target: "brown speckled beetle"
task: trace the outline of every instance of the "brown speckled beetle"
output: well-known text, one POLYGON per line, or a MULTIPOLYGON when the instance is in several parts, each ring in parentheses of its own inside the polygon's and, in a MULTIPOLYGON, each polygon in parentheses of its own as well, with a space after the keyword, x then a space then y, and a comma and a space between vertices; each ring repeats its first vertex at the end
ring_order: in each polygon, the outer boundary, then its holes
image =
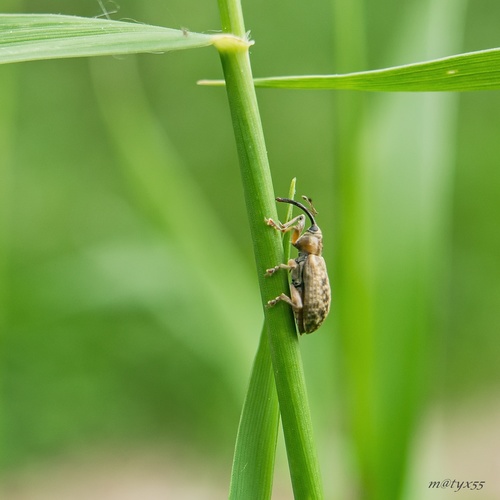
MULTIPOLYGON (((313 215, 306 207, 297 201, 286 198, 276 198, 276 201, 292 204, 303 210, 311 220, 312 225, 303 233, 306 217, 302 214, 284 224, 269 219, 265 219, 266 224, 283 233, 293 230, 291 242, 299 251, 297 258, 289 260, 287 264, 280 264, 266 271, 266 276, 270 276, 280 269, 285 269, 291 271, 290 297, 283 293, 274 299, 269 301, 267 307, 273 307, 278 301, 283 301, 291 305, 300 334, 314 332, 319 328, 327 316, 330 310, 331 294, 325 261, 321 255, 323 246, 321 230, 317 225, 313 215)), ((303 197, 305 199, 310 203, 310 199, 303 197)), ((316 213, 311 204, 311 210, 316 213)))

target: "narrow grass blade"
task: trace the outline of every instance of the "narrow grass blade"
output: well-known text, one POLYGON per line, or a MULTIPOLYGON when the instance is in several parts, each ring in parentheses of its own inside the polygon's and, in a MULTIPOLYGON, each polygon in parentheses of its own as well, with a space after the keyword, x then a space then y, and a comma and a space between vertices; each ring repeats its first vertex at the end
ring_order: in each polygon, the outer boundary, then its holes
POLYGON ((212 44, 217 35, 209 35, 130 22, 49 14, 36 15, 26 14, 1 14, 0 19, 0 64, 43 59, 111 55, 151 52, 162 52, 208 46, 212 44))
MULTIPOLYGON (((470 91, 500 89, 500 47, 482 51, 466 53, 428 61, 383 69, 334 75, 314 75, 256 78, 254 82, 256 87, 299 89, 317 89, 404 92, 470 91)), ((214 81, 202 80, 198 84, 207 85, 222 85, 223 81, 214 81)))
POLYGON ((255 79, 255 85, 263 87, 334 89, 345 89, 371 91, 458 91, 491 90, 500 89, 500 48, 462 54, 435 60, 378 70, 336 75, 271 78, 255 79))
POLYGON ((241 416, 236 443, 233 464, 229 497, 230 500, 252 500, 257 498, 264 500, 271 498, 278 427, 279 421, 279 408, 269 348, 266 325, 264 326, 253 368, 249 386, 241 416))

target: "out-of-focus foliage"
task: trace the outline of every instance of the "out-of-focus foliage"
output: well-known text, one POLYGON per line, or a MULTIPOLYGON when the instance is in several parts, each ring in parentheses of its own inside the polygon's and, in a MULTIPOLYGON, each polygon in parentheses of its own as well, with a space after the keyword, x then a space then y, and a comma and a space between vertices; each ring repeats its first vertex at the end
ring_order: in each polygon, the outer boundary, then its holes
MULTIPOLYGON (((215 49, 162 55, 154 54, 121 59, 43 61, 0 68, 0 319, 2 341, 3 425, 2 465, 6 469, 101 443, 162 442, 168 450, 172 442, 222 457, 228 472, 240 407, 262 324, 233 136, 224 90, 196 87, 197 79, 222 77, 215 49)), ((497 390, 499 378, 500 243, 499 96, 494 92, 461 95, 454 121, 456 174, 451 203, 443 209, 453 212, 452 238, 436 311, 440 325, 427 347, 435 364, 423 367, 432 374, 431 391, 436 402, 467 401, 472 395, 497 390)), ((291 178, 297 176, 299 193, 313 196, 324 235, 326 260, 332 261, 338 242, 334 240, 334 154, 336 106, 331 93, 261 90, 258 94, 277 195, 286 193, 291 178)), ((255 76, 338 72, 333 54, 332 5, 327 1, 290 3, 248 2, 244 6, 247 26, 256 42, 251 52, 255 76)), ((302 341, 310 398, 329 489, 336 489, 343 469, 351 466, 344 452, 338 393, 346 381, 339 379, 335 353, 338 349, 334 301, 332 316, 317 334, 302 341), (330 464, 341 456, 344 466, 330 464)), ((344 71, 363 70, 426 59, 425 50, 394 54, 404 35, 399 28, 403 4, 392 0, 370 3, 366 17, 367 67, 340 68, 344 71)), ((201 32, 219 29, 217 2, 136 2, 122 0, 112 17, 201 32)), ((500 46, 495 22, 500 6, 491 0, 480 5, 471 3, 465 24, 461 52, 500 46)), ((11 12, 49 12, 96 17, 102 13, 97 1, 36 0, 12 6, 11 12)), ((368 105, 392 108, 397 97, 367 96, 368 105)), ((401 113, 410 123, 419 100, 417 95, 401 113)), ((355 152, 359 143, 341 145, 355 152)), ((402 156, 398 169, 406 167, 402 156)))

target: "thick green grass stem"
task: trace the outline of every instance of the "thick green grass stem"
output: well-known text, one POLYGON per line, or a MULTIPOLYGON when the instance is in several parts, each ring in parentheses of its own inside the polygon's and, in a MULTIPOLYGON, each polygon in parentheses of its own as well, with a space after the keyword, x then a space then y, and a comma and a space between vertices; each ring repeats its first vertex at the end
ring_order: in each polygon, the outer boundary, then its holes
MULTIPOLYGON (((271 498, 273 481, 277 436, 279 421, 279 408, 267 333, 267 325, 263 326, 258 349, 254 362, 248 390, 242 410, 235 447, 229 498, 231 500, 240 500, 245 499, 252 500, 256 498, 264 500, 271 498)), ((283 245, 285 261, 289 259, 290 249, 290 233, 285 233, 283 241, 283 245)), ((295 194, 295 179, 293 179, 289 190, 288 197, 293 199, 295 194)), ((286 221, 292 218, 292 206, 288 205, 286 221)))
MULTIPOLYGON (((216 44, 222 63, 238 152, 249 223, 251 232, 263 307, 265 313, 268 337, 282 421, 293 490, 296 499, 318 499, 323 498, 318 459, 313 438, 312 426, 295 325, 290 308, 283 303, 272 309, 265 308, 266 302, 288 289, 286 273, 279 273, 271 278, 264 278, 265 270, 283 261, 284 257, 280 235, 264 223, 264 217, 277 217, 270 170, 255 92, 247 45, 241 44, 222 43, 216 44)), ((233 24, 221 8, 224 28, 229 30, 233 24)), ((241 19, 237 26, 243 26, 241 19)))

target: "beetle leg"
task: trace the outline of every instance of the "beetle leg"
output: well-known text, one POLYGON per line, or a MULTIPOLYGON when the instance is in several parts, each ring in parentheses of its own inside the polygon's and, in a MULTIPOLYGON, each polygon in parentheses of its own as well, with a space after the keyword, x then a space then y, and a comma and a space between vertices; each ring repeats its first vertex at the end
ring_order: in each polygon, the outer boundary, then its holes
POLYGON ((273 307, 280 301, 286 302, 287 303, 293 307, 293 305, 292 300, 285 294, 283 293, 277 297, 276 298, 269 301, 268 300, 267 306, 268 308, 273 307))
POLYGON ((295 287, 291 286, 290 288, 291 296, 292 298, 288 297, 287 295, 283 293, 274 299, 267 302, 267 307, 272 307, 276 305, 280 301, 286 302, 288 304, 293 308, 294 312, 299 312, 303 308, 302 299, 300 293, 295 287))
POLYGON ((287 264, 280 264, 272 268, 266 270, 265 276, 270 276, 280 269, 284 269, 289 271, 296 268, 297 264, 295 260, 294 259, 290 259, 287 264))
POLYGON ((291 305, 293 309, 296 313, 301 311, 303 307, 303 304, 301 295, 299 291, 296 287, 292 285, 290 288, 291 301, 291 305))
POLYGON ((272 219, 265 219, 266 224, 283 233, 285 233, 289 231, 293 231, 291 239, 292 244, 295 244, 304 229, 305 223, 305 216, 301 214, 283 225, 280 221, 276 222, 272 219))
POLYGON ((283 226, 280 221, 276 222, 270 218, 264 218, 265 223, 269 226, 271 226, 277 230, 282 232, 283 226))

